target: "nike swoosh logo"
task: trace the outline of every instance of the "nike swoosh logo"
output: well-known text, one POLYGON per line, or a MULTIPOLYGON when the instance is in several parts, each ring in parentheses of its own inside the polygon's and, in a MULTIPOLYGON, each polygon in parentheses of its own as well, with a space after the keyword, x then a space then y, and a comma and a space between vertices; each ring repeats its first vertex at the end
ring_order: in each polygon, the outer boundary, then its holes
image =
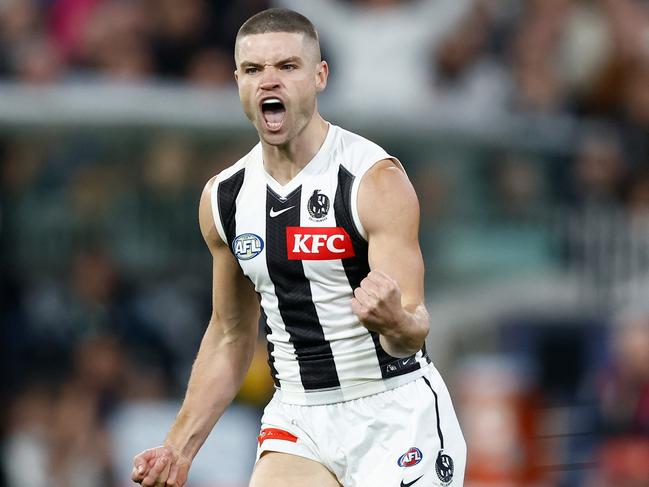
POLYGON ((295 207, 296 206, 292 206, 278 211, 275 211, 274 208, 271 208, 269 214, 271 218, 273 218, 295 207))
POLYGON ((403 487, 408 487, 412 485, 422 478, 423 476, 423 475, 408 483, 405 483, 402 479, 400 486, 403 487))

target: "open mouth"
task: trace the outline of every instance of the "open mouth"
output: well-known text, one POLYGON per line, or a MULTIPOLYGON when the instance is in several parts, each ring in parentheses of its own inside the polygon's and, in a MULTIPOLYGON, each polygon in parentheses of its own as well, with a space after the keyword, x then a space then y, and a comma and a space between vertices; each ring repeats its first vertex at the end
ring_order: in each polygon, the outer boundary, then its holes
POLYGON ((274 131, 278 131, 282 127, 286 111, 283 102, 277 98, 268 98, 262 101, 261 108, 263 117, 269 130, 274 131))

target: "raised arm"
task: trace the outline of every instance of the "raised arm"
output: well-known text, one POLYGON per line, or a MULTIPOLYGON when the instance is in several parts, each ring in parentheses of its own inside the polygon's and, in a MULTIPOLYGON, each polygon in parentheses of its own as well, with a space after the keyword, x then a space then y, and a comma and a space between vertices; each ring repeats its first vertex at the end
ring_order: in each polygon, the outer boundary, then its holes
POLYGON ((391 160, 386 159, 375 164, 365 175, 361 181, 358 194, 358 208, 360 220, 367 233, 370 272, 355 291, 351 307, 365 327, 380 334, 380 341, 386 352, 395 357, 404 357, 414 354, 422 347, 429 328, 429 317, 424 305, 424 266, 418 240, 419 218, 419 204, 413 188, 404 171, 391 160))
POLYGON ((201 196, 199 212, 199 219, 201 231, 213 258, 213 272, 212 313, 192 369, 185 398, 176 419, 169 432, 163 446, 147 450, 134 458, 133 480, 145 486, 181 486, 185 483, 191 463, 213 427, 237 393, 251 362, 258 331, 259 305, 252 283, 244 276, 235 258, 219 236, 214 223, 210 195, 213 179, 206 186, 201 196))

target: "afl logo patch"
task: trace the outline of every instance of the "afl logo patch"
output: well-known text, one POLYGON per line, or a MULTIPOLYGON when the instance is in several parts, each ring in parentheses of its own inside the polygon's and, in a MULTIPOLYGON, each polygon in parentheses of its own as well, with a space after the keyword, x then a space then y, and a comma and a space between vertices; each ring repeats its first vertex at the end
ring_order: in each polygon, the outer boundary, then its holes
POLYGON ((307 208, 310 216, 312 220, 316 221, 320 221, 325 219, 327 215, 329 210, 330 204, 329 198, 324 194, 320 193, 321 190, 315 190, 311 196, 308 201, 307 208))
POLYGON ((397 463, 401 467, 411 467, 420 463, 423 457, 421 450, 416 447, 412 447, 399 458, 397 463))
POLYGON ((452 481, 454 470, 454 463, 451 457, 445 454, 440 451, 436 460, 435 465, 435 470, 438 477, 444 486, 448 485, 452 481))
POLYGON ((245 233, 236 237, 232 244, 232 250, 237 259, 242 260, 249 260, 260 254, 264 247, 264 242, 258 235, 251 233, 245 233))

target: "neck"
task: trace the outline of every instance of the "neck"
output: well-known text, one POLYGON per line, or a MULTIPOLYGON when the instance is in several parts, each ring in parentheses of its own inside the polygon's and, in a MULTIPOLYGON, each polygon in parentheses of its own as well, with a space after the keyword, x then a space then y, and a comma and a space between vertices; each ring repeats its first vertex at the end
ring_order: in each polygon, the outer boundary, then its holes
POLYGON ((301 171, 313 158, 324 142, 328 129, 328 124, 317 111, 313 117, 301 132, 295 137, 282 145, 271 145, 261 140, 264 165, 265 170, 278 182, 283 185, 287 183, 301 171))

